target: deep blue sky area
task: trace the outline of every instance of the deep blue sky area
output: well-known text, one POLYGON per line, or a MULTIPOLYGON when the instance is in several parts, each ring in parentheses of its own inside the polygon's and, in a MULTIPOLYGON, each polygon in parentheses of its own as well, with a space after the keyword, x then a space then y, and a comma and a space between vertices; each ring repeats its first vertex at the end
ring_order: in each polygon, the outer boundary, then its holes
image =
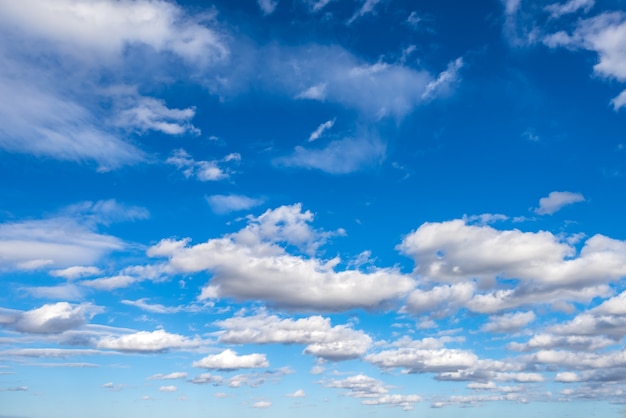
POLYGON ((624 416, 626 386, 626 229, 625 225, 626 2, 619 0, 495 0, 491 1, 309 0, 172 1, 168 0, 27 0, 0 3, 0 394, 0 417, 217 417, 259 416, 432 417, 624 416))

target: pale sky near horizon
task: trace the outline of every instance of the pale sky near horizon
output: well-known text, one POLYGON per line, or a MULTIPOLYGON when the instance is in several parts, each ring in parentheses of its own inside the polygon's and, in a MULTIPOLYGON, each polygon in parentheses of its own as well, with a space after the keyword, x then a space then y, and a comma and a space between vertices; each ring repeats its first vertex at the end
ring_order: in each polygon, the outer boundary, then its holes
POLYGON ((434 1, 384 0, 54 0, 0 0, 0 321, 0 418, 157 417, 316 417, 495 416, 622 417, 626 412, 626 226, 623 221, 626 198, 626 0, 569 0, 558 2, 527 0, 434 1))

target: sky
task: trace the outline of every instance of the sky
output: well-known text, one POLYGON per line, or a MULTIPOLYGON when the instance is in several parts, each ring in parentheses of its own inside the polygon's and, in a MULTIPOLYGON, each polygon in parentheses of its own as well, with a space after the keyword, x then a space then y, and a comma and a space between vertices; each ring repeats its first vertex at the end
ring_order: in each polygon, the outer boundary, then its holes
POLYGON ((626 0, 481 0, 477 1, 373 0, 0 0, 0 418, 156 417, 383 417, 475 417, 496 416, 623 417, 626 413, 626 225, 623 220, 626 191, 626 0))

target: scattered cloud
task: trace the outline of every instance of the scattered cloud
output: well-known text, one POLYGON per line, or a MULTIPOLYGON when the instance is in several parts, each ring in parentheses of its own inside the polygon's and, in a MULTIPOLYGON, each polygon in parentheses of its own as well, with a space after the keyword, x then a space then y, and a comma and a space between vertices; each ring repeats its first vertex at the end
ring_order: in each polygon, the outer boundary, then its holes
POLYGON ((179 149, 174 151, 170 157, 166 161, 167 164, 173 165, 181 171, 186 178, 195 178, 200 181, 214 181, 223 180, 229 178, 233 171, 228 165, 238 162, 241 158, 239 154, 229 154, 220 160, 202 161, 195 160, 184 149, 179 149))
POLYGON ((287 397, 296 398, 304 398, 306 397, 306 393, 301 389, 299 389, 294 392, 286 395, 287 397))
POLYGON ((347 22, 348 25, 352 24, 356 20, 366 15, 375 13, 375 9, 377 5, 382 1, 380 0, 364 0, 363 4, 353 15, 347 22))
POLYGON ((437 96, 447 93, 452 85, 458 81, 459 77, 459 70, 463 67, 464 63, 462 58, 457 58, 456 60, 448 64, 447 69, 439 74, 439 75, 435 80, 431 81, 427 84, 421 97, 425 100, 430 100, 437 96))
POLYGON ((257 2, 260 8, 264 15, 269 15, 273 13, 278 5, 278 0, 257 0, 257 2))
POLYGON ((224 214, 232 212, 247 210, 260 205, 264 202, 263 199, 253 198, 243 195, 229 194, 231 195, 215 195, 207 196, 206 199, 214 213, 220 214, 224 214))
POLYGON ((96 344, 96 348, 117 350, 123 352, 146 353, 165 352, 163 351, 186 349, 198 347, 201 343, 199 339, 191 340, 181 335, 168 333, 163 330, 157 330, 150 332, 146 331, 142 331, 117 337, 113 336, 108 336, 100 338, 96 344))
POLYGON ((317 127, 315 131, 310 134, 308 141, 312 142, 320 138, 326 130, 332 128, 335 122, 335 119, 332 119, 321 124, 317 127))
POLYGON ((541 198, 539 202, 539 207, 534 210, 534 212, 540 215, 551 215, 558 211, 564 207, 572 204, 585 201, 585 199, 583 195, 579 193, 553 191, 546 197, 541 198))
POLYGON ((88 320, 97 314, 104 312, 103 308, 87 303, 76 305, 72 305, 66 302, 59 302, 54 304, 47 304, 29 311, 24 311, 0 310, 0 325, 10 328, 22 333, 45 334, 58 334, 68 330, 78 328, 86 324, 88 320))
POLYGON ((264 354, 260 354, 238 355, 234 350, 227 349, 220 353, 215 355, 209 355, 198 361, 193 362, 193 367, 220 370, 233 370, 255 368, 266 368, 270 366, 264 354))
POLYGON ((550 4, 545 7, 545 10, 549 12, 552 18, 558 18, 564 15, 574 13, 582 9, 585 13, 589 12, 591 8, 595 5, 595 0, 569 0, 564 3, 556 3, 550 4))

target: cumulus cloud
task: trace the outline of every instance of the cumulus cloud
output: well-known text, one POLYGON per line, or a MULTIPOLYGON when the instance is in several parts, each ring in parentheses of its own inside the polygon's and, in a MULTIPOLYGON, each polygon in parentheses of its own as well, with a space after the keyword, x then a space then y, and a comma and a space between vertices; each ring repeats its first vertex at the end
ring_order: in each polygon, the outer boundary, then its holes
POLYGON ((59 302, 54 304, 47 304, 29 311, 0 310, 0 325, 10 328, 22 333, 45 334, 59 334, 72 329, 78 328, 86 324, 88 320, 97 314, 102 313, 104 309, 89 303, 85 303, 78 305, 72 305, 66 302, 59 302))
POLYGON ((366 273, 355 270, 334 271, 339 259, 324 260, 314 257, 290 254, 280 243, 297 247, 309 253, 314 252, 331 234, 311 228, 309 224, 313 219, 312 213, 302 210, 301 205, 291 205, 267 211, 258 218, 250 217, 247 226, 238 232, 192 246, 188 245, 189 240, 163 240, 148 250, 148 255, 169 257, 169 267, 175 271, 186 272, 211 271, 213 276, 200 295, 200 299, 208 299, 228 297, 244 300, 262 300, 274 305, 296 310, 338 311, 356 308, 374 309, 403 295, 414 287, 414 280, 392 269, 382 269, 372 268, 366 273))
POLYGON ((231 194, 229 195, 215 195, 207 196, 206 199, 214 213, 223 214, 238 211, 247 210, 260 205, 263 203, 263 199, 252 198, 247 196, 231 194))
POLYGON ((251 406, 254 408, 267 408, 271 406, 272 404, 272 402, 268 401, 257 401, 251 406))
POLYGON ((535 316, 534 312, 530 311, 528 312, 518 312, 506 314, 498 316, 491 316, 488 323, 483 326, 482 330, 487 332, 502 333, 509 333, 518 331, 526 326, 531 322, 535 320, 535 316))
POLYGON ((387 350, 365 356, 365 360, 379 367, 387 369, 394 368, 401 368, 407 370, 409 373, 440 372, 456 372, 461 369, 466 369, 474 365, 478 362, 478 357, 470 351, 466 350, 450 349, 444 348, 431 350, 408 347, 394 350, 387 350))
MULTIPOLYGON (((398 249, 415 260, 415 272, 424 278, 425 282, 469 283, 493 289, 485 293, 476 293, 464 306, 478 312, 495 312, 505 309, 512 309, 526 304, 551 303, 560 300, 588 301, 598 296, 608 296, 611 290, 606 284, 623 277, 626 272, 624 257, 626 253, 626 243, 600 235, 596 235, 586 240, 579 251, 567 240, 545 231, 533 232, 522 232, 518 230, 499 230, 487 225, 469 225, 463 219, 437 223, 426 223, 405 237, 398 249), (514 279, 513 285, 493 288, 499 279, 514 279)), ((434 304, 448 296, 453 306, 467 299, 471 284, 459 289, 449 285, 437 285, 430 289, 415 292, 414 306, 434 304), (429 301, 424 291, 432 292, 434 301, 429 301)))
POLYGON ((301 389, 299 389, 294 392, 286 395, 287 397, 296 398, 302 398, 306 397, 306 393, 301 389))
POLYGON ((151 332, 145 331, 140 331, 135 333, 119 336, 109 336, 101 337, 96 343, 96 348, 109 349, 125 352, 146 353, 162 352, 170 350, 177 350, 198 347, 201 343, 199 339, 191 340, 179 334, 172 334, 162 330, 156 330, 151 332))
POLYGON ((266 368, 270 366, 264 354, 255 353, 247 355, 238 355, 234 350, 227 349, 220 353, 215 355, 209 355, 198 361, 193 362, 193 367, 220 370, 231 370, 255 368, 266 368))
POLYGON ((179 389, 175 386, 173 385, 168 385, 166 386, 161 386, 159 389, 160 392, 174 392, 178 390, 179 389))
POLYGON ((52 270, 49 274, 55 277, 62 277, 69 280, 72 280, 88 276, 92 276, 101 274, 102 272, 100 269, 94 266, 72 266, 64 269, 52 270))
POLYGON ((140 132, 155 131, 171 135, 179 135, 187 133, 196 134, 200 134, 200 130, 193 126, 190 121, 195 115, 195 108, 177 109, 169 109, 162 100, 146 97, 139 97, 133 101, 131 105, 117 114, 115 124, 118 126, 136 130, 140 132))
POLYGON ((326 387, 345 390, 346 396, 362 399, 362 404, 367 405, 384 405, 401 407, 405 410, 411 410, 414 404, 421 401, 421 397, 417 395, 410 395, 390 394, 388 387, 384 385, 381 381, 363 374, 359 374, 342 380, 334 379, 324 380, 320 382, 326 387))
POLYGON ((319 316, 313 316, 296 320, 288 319, 282 319, 274 315, 268 315, 263 313, 255 316, 243 317, 234 317, 214 323, 224 330, 219 337, 220 342, 232 344, 267 344, 271 343, 290 344, 302 344, 306 345, 304 352, 326 360, 339 361, 359 357, 365 353, 372 344, 372 340, 367 334, 344 325, 331 326, 330 319, 319 316))
POLYGON ((539 202, 539 207, 535 209, 535 213, 542 215, 551 215, 563 208, 563 207, 574 203, 586 201, 583 195, 579 193, 565 192, 559 192, 555 191, 550 193, 547 197, 541 198, 539 202))

